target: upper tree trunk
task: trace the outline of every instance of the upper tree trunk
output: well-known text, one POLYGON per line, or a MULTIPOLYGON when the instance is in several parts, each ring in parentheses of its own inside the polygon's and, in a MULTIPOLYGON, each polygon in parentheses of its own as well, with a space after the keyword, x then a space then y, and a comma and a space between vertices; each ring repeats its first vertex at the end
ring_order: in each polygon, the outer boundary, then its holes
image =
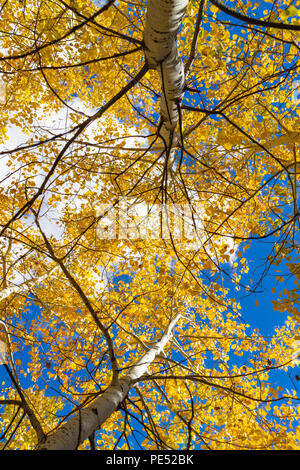
POLYGON ((185 84, 184 67, 178 51, 176 40, 177 33, 179 28, 189 0, 149 0, 148 5, 144 34, 145 54, 149 67, 157 69, 160 73, 162 86, 161 91, 161 113, 162 127, 160 133, 166 141, 167 145, 172 144, 171 139, 178 121, 179 116, 178 111, 178 105, 182 98, 185 84))

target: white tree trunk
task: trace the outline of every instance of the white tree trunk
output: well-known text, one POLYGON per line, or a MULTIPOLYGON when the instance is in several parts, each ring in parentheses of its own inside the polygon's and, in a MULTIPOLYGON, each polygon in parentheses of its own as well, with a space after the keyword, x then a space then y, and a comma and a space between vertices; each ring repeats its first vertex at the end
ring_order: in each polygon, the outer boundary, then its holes
POLYGON ((46 280, 50 275, 54 268, 50 271, 50 272, 44 275, 38 277, 34 279, 28 280, 19 285, 15 286, 6 287, 1 290, 0 291, 0 301, 1 301, 13 294, 19 294, 23 293, 27 291, 46 280))
MULTIPOLYGON (((160 132, 168 145, 174 145, 174 131, 179 118, 178 107, 183 95, 185 81, 183 64, 177 49, 176 37, 189 0, 149 0, 144 34, 145 56, 149 67, 156 69, 160 73, 162 86, 161 93, 161 116, 162 126, 160 132)), ((180 318, 179 313, 170 323, 160 340, 144 354, 140 360, 130 368, 127 374, 116 383, 112 383, 103 394, 87 407, 79 411, 66 423, 51 435, 49 435, 44 443, 37 448, 41 450, 73 450, 102 426, 105 421, 118 407, 126 397, 130 389, 138 379, 146 373, 150 364, 162 352, 172 333, 173 328, 180 318)))
POLYGON ((177 314, 171 321, 169 325, 159 341, 145 353, 139 361, 129 369, 128 373, 115 384, 113 383, 108 387, 106 391, 87 407, 76 413, 70 420, 51 435, 49 435, 44 443, 38 447, 38 450, 75 450, 79 444, 84 441, 103 425, 106 419, 117 409, 120 404, 126 397, 130 389, 140 377, 144 375, 147 371, 149 366, 162 351, 168 342, 172 334, 172 330, 178 321, 181 315, 177 314))
POLYGON ((178 106, 183 96, 185 81, 184 67, 177 48, 176 37, 189 0, 149 0, 148 5, 144 34, 145 54, 146 59, 150 68, 157 69, 160 74, 162 86, 161 93, 161 114, 162 126, 160 133, 166 141, 167 145, 176 144, 176 137, 171 141, 179 118, 178 111, 178 106))

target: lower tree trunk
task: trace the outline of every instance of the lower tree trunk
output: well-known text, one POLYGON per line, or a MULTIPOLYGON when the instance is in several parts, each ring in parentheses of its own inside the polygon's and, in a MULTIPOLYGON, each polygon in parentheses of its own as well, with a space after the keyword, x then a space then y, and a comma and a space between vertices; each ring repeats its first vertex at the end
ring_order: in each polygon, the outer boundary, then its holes
POLYGON ((173 328, 179 320, 181 315, 177 314, 171 321, 166 330, 159 341, 143 355, 141 359, 129 369, 128 373, 116 383, 112 383, 103 394, 87 407, 77 412, 71 419, 52 434, 48 436, 44 442, 38 446, 38 450, 74 450, 84 441, 102 426, 106 420, 119 406, 126 397, 130 389, 140 377, 141 377, 147 372, 149 365, 153 362, 157 355, 161 353, 171 337, 173 328))

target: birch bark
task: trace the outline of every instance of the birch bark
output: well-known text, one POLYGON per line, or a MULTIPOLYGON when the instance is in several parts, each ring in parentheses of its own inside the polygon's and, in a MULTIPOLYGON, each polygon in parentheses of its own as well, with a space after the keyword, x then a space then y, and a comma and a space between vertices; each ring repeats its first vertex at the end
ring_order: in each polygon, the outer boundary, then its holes
POLYGON ((149 0, 148 5, 144 35, 145 55, 149 68, 155 68, 160 74, 162 87, 160 108, 162 125, 160 133, 165 140, 168 146, 176 144, 176 138, 173 138, 175 128, 177 124, 179 116, 178 111, 178 106, 183 96, 185 81, 184 67, 178 51, 176 40, 177 33, 186 10, 188 0, 149 0))
MULTIPOLYGON (((178 106, 183 96, 185 82, 184 69, 177 47, 176 37, 189 0, 149 0, 144 33, 145 57, 149 68, 155 69, 160 73, 162 86, 161 97, 161 128, 160 133, 168 146, 174 145, 174 132, 179 118, 178 106)), ((180 313, 173 319, 159 341, 145 353, 139 361, 131 367, 126 375, 117 381, 113 381, 106 391, 87 407, 79 411, 66 423, 51 435, 49 435, 43 444, 38 446, 38 450, 74 450, 81 443, 99 429, 106 420, 118 407, 125 398, 135 382, 147 372, 149 366, 153 361, 163 350, 172 334, 172 330, 180 318, 180 313)))
POLYGON ((178 313, 171 321, 166 330, 159 341, 144 354, 139 361, 130 368, 127 374, 116 383, 112 383, 103 394, 88 406, 75 414, 70 420, 51 435, 48 436, 44 443, 38 446, 38 450, 75 450, 79 444, 85 440, 97 430, 98 430, 110 415, 117 409, 120 404, 126 397, 130 389, 140 377, 147 373, 148 368, 157 356, 162 353, 172 334, 173 329, 182 315, 178 313))
POLYGON ((16 286, 6 287, 1 290, 0 291, 0 301, 4 300, 12 294, 17 294, 25 292, 29 290, 49 278, 50 275, 54 268, 50 271, 50 272, 37 278, 23 282, 22 284, 16 286))

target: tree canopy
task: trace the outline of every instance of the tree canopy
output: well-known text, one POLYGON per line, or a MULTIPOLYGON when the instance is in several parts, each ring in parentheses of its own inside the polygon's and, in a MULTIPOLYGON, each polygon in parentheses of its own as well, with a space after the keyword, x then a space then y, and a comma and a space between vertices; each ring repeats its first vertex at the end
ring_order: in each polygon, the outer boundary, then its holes
MULTIPOLYGON (((110 0, 106 1, 60 0, 27 0, 10 2, 2 0, 0 20, 1 53, 0 60, 1 121, 0 126, 0 247, 1 251, 0 320, 1 395, 1 449, 219 449, 300 450, 299 397, 297 393, 299 341, 299 156, 300 124, 299 99, 300 3, 285 0, 222 2, 218 0, 110 0), (269 275, 274 312, 281 312, 282 322, 266 336, 251 324, 251 314, 241 308, 241 298, 255 298, 269 275), (248 254, 263 241, 268 249, 258 274, 252 267, 248 254), (277 383, 279 371, 291 378, 288 389, 277 383)), ((256 307, 264 318, 266 306, 256 300, 256 307)))

